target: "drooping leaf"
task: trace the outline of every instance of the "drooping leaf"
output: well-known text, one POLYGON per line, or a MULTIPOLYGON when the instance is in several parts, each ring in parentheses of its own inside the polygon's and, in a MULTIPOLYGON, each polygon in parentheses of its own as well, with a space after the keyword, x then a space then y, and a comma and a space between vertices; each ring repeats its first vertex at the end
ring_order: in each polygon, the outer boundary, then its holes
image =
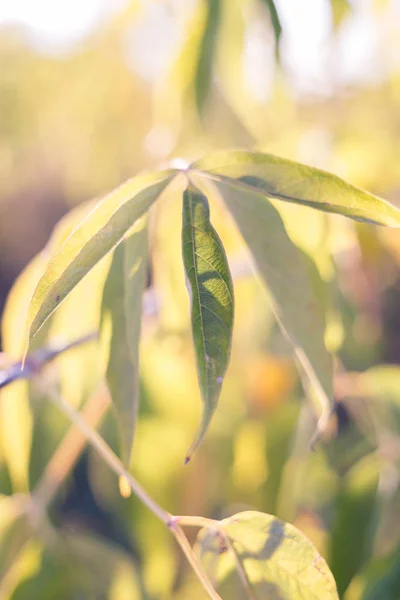
POLYGON ((195 348, 199 382, 203 405, 203 413, 200 428, 188 453, 186 463, 193 452, 201 442, 217 405, 224 376, 229 362, 233 324, 234 301, 232 281, 224 248, 220 239, 210 221, 209 207, 207 197, 190 185, 184 193, 183 204, 182 251, 185 270, 191 294, 191 311, 192 331, 195 348))
POLYGON ((214 56, 221 11, 220 0, 207 0, 207 15, 203 37, 200 47, 199 59, 197 65, 194 84, 195 84, 195 92, 197 109, 200 115, 202 115, 206 104, 208 94, 212 79, 212 72, 214 64, 214 56))
POLYGON ((263 600, 339 600, 334 579, 325 561, 310 541, 295 527, 272 516, 254 511, 245 511, 222 521, 213 529, 202 529, 199 533, 195 548, 202 561, 204 566, 221 597, 233 600, 263 600))
POLYGON ((240 189, 255 192, 263 196, 306 205, 321 210, 343 215, 359 221, 395 227, 400 227, 400 210, 381 198, 360 189, 348 183, 331 173, 283 158, 268 154, 240 151, 213 153, 192 164, 191 168, 206 171, 206 176, 214 180, 227 181, 227 178, 235 179, 235 185, 240 189))
POLYGON ((302 255, 286 233, 282 220, 276 208, 266 199, 242 189, 232 180, 213 181, 209 189, 215 189, 222 197, 233 217, 252 255, 256 267, 266 284, 270 301, 275 315, 283 331, 293 345, 294 351, 302 370, 310 381, 314 392, 320 405, 318 431, 323 431, 332 409, 332 369, 331 358, 325 347, 324 340, 324 332, 325 326, 323 314, 312 291, 311 281, 302 255))
POLYGON ((129 465, 138 407, 139 385, 139 376, 138 369, 140 329, 142 313, 142 299, 147 277, 147 218, 142 218, 115 251, 104 289, 102 312, 103 331, 110 324, 111 334, 108 346, 107 380, 120 431, 121 457, 125 464, 129 465))
POLYGON ((31 301, 28 319, 29 337, 32 338, 80 280, 110 251, 118 244, 129 229, 149 208, 173 178, 175 171, 165 171, 141 175, 130 180, 105 197, 70 235, 49 263, 37 286, 31 301))

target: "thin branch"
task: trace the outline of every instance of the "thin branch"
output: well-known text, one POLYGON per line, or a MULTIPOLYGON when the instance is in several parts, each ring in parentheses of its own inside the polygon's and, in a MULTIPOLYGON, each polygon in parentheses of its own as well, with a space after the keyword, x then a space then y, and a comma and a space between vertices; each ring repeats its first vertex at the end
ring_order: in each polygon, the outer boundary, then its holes
POLYGON ((210 528, 215 528, 219 529, 219 522, 212 519, 207 518, 198 516, 188 516, 176 516, 175 518, 178 524, 183 527, 210 528))
POLYGON ((69 350, 87 343, 96 340, 98 336, 97 332, 92 332, 84 336, 65 344, 46 348, 42 348, 31 354, 26 357, 24 364, 20 361, 13 364, 7 369, 0 371, 0 389, 17 380, 24 379, 30 379, 39 374, 42 369, 50 362, 60 355, 69 350))
POLYGON ((156 516, 168 526, 172 519, 172 515, 160 507, 145 491, 141 486, 125 468, 120 460, 104 440, 99 433, 90 426, 80 413, 67 402, 63 398, 56 389, 52 389, 46 388, 47 396, 70 420, 77 425, 88 441, 96 450, 113 471, 127 480, 132 490, 135 494, 149 509, 156 516))
MULTIPOLYGON (((87 437, 81 431, 76 424, 72 424, 70 428, 52 456, 32 494, 32 499, 36 504, 44 509, 50 504, 56 495, 61 485, 73 468, 87 443, 87 437)), ((102 385, 96 392, 92 394, 82 411, 81 416, 92 429, 96 429, 103 418, 110 404, 110 399, 106 386, 102 385)))

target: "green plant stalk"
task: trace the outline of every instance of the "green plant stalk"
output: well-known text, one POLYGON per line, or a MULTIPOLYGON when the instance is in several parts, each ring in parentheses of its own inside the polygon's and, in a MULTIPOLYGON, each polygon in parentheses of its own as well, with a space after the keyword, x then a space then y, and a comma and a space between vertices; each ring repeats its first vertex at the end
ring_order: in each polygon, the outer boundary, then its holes
POLYGON ((54 389, 47 389, 47 396, 81 431, 85 436, 89 442, 113 471, 120 476, 124 477, 128 483, 132 491, 151 512, 169 528, 203 586, 209 597, 213 600, 222 600, 218 593, 216 592, 203 567, 193 551, 183 531, 180 526, 179 517, 175 517, 157 504, 147 493, 135 479, 124 467, 122 463, 98 432, 94 430, 74 408, 54 389))

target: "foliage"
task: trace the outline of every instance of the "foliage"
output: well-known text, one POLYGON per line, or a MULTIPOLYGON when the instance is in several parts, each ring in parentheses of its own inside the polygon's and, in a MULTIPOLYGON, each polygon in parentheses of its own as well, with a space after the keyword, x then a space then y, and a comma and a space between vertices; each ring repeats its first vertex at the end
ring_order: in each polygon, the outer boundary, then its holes
MULTIPOLYGON (((368 88, 341 89, 332 68, 333 98, 295 98, 285 61, 286 17, 275 1, 243 0, 234 9, 228 0, 188 2, 177 19, 178 40, 163 76, 145 84, 127 58, 126 45, 146 29, 147 8, 140 12, 132 4, 73 55, 48 60, 8 34, 0 43, 0 93, 13 107, 13 118, 0 124, 1 209, 9 193, 29 198, 36 185, 53 199, 61 189, 69 206, 112 187, 132 173, 147 169, 100 200, 81 204, 60 220, 45 249, 33 259, 13 285, 2 320, 4 363, 0 371, 0 598, 55 597, 175 599, 230 598, 339 598, 361 600, 397 596, 399 573, 398 367, 381 363, 397 361, 396 331, 398 232, 376 226, 398 227, 400 212, 395 206, 398 173, 392 151, 396 138, 398 83, 394 74, 368 88), (268 101, 260 100, 247 62, 261 31, 267 32, 276 71, 268 101), (297 161, 320 165, 357 183, 356 187, 330 172, 297 161), (367 187, 394 200, 393 205, 362 189, 367 187), (175 155, 202 159, 158 163, 175 155), (234 146, 254 147, 255 151, 214 149, 234 146), (178 544, 194 569, 193 573, 182 560, 178 544)), ((336 47, 356 5, 332 0, 332 47, 336 47)), ((14 232, 1 214, 1 248, 12 248, 14 232)), ((26 220, 33 231, 42 217, 28 215, 26 220)))

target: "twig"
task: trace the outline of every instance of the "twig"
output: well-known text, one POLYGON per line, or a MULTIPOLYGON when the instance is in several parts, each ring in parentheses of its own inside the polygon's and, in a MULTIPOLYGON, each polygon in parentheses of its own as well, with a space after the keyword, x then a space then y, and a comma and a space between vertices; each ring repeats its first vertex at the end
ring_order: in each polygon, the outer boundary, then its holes
MULTIPOLYGON (((46 508, 52 501, 56 495, 61 485, 73 468, 87 443, 87 438, 74 423, 68 431, 47 465, 41 477, 32 494, 32 500, 39 506, 46 508)), ((96 429, 103 418, 110 404, 110 400, 108 392, 104 384, 94 393, 90 397, 87 403, 81 413, 82 417, 91 428, 96 429)))
POLYGON ((82 337, 62 345, 46 348, 42 348, 26 357, 24 365, 19 361, 11 365, 8 369, 0 371, 0 389, 17 380, 24 379, 29 379, 35 376, 50 362, 63 353, 69 350, 87 343, 96 340, 98 336, 97 332, 92 332, 82 337))

